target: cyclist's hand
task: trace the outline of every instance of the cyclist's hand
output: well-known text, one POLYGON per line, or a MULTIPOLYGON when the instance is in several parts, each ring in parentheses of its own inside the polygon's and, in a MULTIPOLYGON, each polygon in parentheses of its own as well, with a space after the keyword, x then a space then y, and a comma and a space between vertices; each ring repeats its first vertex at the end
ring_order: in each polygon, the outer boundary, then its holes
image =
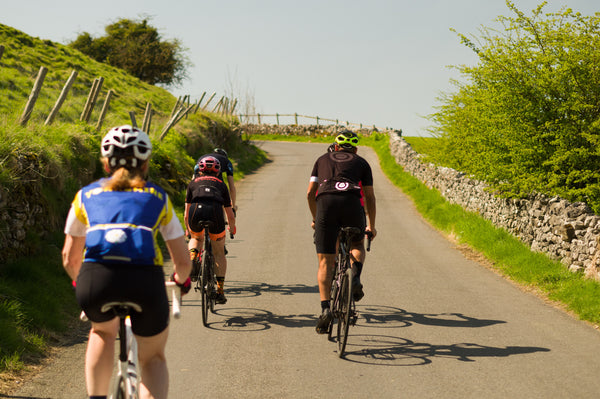
POLYGON ((191 234, 189 230, 186 227, 185 232, 185 236, 189 239, 191 238, 191 234))
POLYGON ((365 234, 372 240, 376 237, 377 233, 376 229, 374 228, 367 227, 365 231, 365 234))
POLYGON ((184 283, 179 283, 175 278, 175 273, 172 273, 169 280, 175 282, 178 287, 180 288, 182 296, 188 293, 191 289, 191 281, 190 277, 187 278, 184 283))
POLYGON ((229 230, 231 238, 233 238, 233 237, 237 232, 237 228, 234 224, 233 228, 229 227, 229 230))

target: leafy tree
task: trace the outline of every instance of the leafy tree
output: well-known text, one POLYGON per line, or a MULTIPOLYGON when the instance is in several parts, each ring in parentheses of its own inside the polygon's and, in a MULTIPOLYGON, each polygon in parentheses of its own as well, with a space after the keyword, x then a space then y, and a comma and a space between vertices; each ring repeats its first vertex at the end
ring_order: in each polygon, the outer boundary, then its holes
POLYGON ((517 9, 513 3, 506 1, 508 7, 515 15, 510 17, 500 16, 497 20, 504 29, 481 28, 480 37, 473 40, 459 33, 460 40, 478 55, 478 64, 472 67, 463 65, 456 67, 467 82, 454 81, 457 92, 443 94, 440 98, 441 104, 430 118, 434 123, 433 132, 441 138, 446 156, 445 163, 487 181, 506 194, 524 196, 534 191, 562 196, 573 201, 585 201, 596 210, 600 210, 600 36, 600 14, 584 16, 566 7, 555 13, 543 13, 545 2, 538 6, 529 16, 517 9))
POLYGON ((95 39, 87 32, 81 33, 70 45, 100 62, 106 63, 125 70, 134 76, 151 84, 163 84, 168 86, 181 84, 187 77, 187 68, 190 64, 185 54, 185 50, 178 40, 163 41, 156 28, 149 25, 147 19, 137 21, 126 19, 121 19, 116 22, 105 27, 106 35, 95 39))

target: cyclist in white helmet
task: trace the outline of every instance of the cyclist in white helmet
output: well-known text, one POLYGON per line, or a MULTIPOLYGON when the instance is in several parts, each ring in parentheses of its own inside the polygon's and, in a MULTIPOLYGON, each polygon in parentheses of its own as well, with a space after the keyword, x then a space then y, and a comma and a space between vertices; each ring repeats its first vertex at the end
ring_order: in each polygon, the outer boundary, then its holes
POLYGON ((148 135, 135 127, 124 125, 110 130, 103 139, 101 145, 102 164, 109 177, 98 180, 82 188, 76 195, 70 209, 65 228, 65 241, 62 253, 64 267, 74 283, 78 302, 92 323, 87 349, 85 366, 86 388, 90 398, 106 398, 113 368, 114 346, 118 331, 118 319, 110 312, 101 312, 102 305, 112 301, 131 301, 141 306, 142 312, 131 313, 132 328, 138 344, 141 379, 140 392, 142 398, 167 398, 168 376, 165 354, 169 320, 169 305, 164 284, 163 259, 157 240, 158 231, 162 234, 174 264, 174 272, 171 277, 182 289, 182 293, 188 292, 191 286, 189 275, 191 268, 182 226, 175 214, 170 198, 162 188, 146 180, 152 145, 148 135))

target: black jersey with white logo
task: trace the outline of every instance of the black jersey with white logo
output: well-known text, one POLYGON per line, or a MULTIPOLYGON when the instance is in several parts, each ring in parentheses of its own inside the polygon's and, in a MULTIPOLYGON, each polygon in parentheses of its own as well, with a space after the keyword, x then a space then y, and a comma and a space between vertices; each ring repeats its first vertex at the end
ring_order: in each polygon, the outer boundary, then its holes
POLYGON ((356 154, 344 151, 334 151, 336 152, 327 153, 318 158, 314 165, 311 175, 311 181, 316 181, 318 185, 317 197, 322 194, 343 193, 348 192, 356 195, 360 197, 361 193, 361 186, 373 186, 373 181, 372 172, 369 164, 365 159, 356 154))

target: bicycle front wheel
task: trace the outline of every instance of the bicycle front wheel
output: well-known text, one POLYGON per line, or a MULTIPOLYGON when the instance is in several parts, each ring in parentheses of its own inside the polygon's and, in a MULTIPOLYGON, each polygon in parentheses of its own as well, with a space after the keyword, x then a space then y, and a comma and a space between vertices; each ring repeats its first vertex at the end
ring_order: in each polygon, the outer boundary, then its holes
POLYGON ((113 398, 118 399, 128 399, 128 397, 126 387, 126 382, 122 375, 120 377, 117 384, 116 385, 115 393, 113 397, 113 398))
POLYGON ((339 315, 337 329, 338 352, 338 356, 342 358, 346 347, 350 322, 350 319, 352 311, 351 303, 352 299, 352 272, 349 267, 342 278, 339 296, 339 315))

